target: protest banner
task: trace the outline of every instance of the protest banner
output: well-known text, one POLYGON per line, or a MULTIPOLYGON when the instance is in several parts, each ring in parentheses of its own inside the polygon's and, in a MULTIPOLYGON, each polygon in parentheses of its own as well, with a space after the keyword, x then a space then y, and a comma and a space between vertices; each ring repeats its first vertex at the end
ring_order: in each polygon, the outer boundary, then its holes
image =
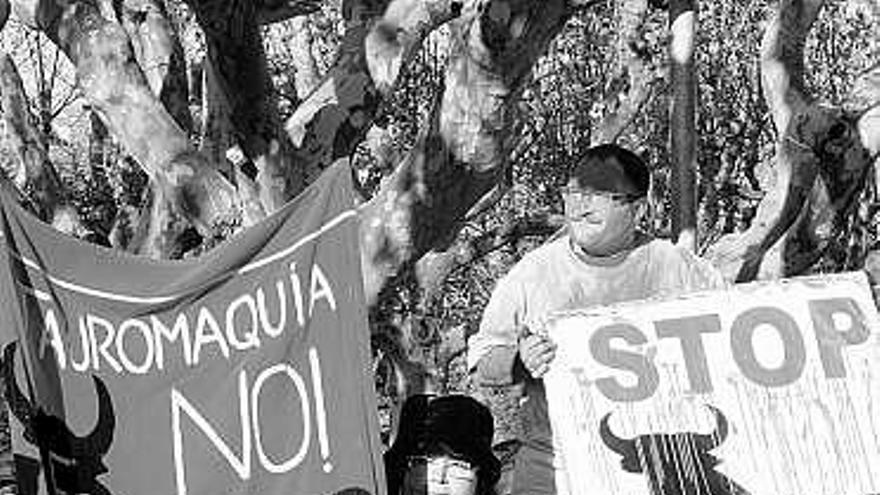
POLYGON ((337 165, 326 172, 312 187, 271 217, 200 257, 178 261, 157 261, 124 254, 64 237, 22 210, 5 190, 1 196, 2 230, 0 266, 0 346, 20 494, 73 493, 132 495, 300 494, 385 494, 357 238, 357 221, 348 166, 337 165))
POLYGON ((691 294, 677 298, 626 303, 557 314, 551 318, 546 329, 559 348, 545 381, 554 445, 564 467, 556 472, 560 493, 612 495, 708 494, 767 495, 864 495, 880 491, 880 323, 865 274, 847 273, 734 286, 727 290, 691 294))

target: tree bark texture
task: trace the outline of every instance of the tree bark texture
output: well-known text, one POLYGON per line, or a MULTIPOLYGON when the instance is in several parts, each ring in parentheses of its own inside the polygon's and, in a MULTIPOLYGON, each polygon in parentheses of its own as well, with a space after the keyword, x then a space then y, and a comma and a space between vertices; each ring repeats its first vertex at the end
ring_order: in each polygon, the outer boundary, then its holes
POLYGON ((775 17, 769 26, 763 41, 761 66, 764 94, 778 135, 777 148, 773 163, 774 181, 759 205, 756 217, 747 231, 723 238, 706 253, 732 280, 743 281, 783 277, 803 273, 830 249, 840 249, 833 241, 846 227, 846 219, 855 211, 859 194, 869 177, 871 161, 876 160, 876 141, 871 140, 878 127, 875 110, 856 112, 817 105, 805 90, 803 52, 806 37, 824 2, 820 0, 781 0, 775 17))
POLYGON ((372 125, 381 101, 399 77, 400 68, 405 66, 415 52, 416 48, 429 33, 458 14, 462 3, 455 0, 348 0, 342 4, 347 27, 335 64, 307 100, 303 102, 285 124, 286 131, 293 145, 294 166, 303 169, 307 184, 337 159, 350 155, 372 125))
POLYGON ((694 64, 694 55, 696 39, 697 11, 696 0, 670 0, 669 13, 671 34, 670 51, 672 97, 670 115, 670 139, 671 155, 673 162, 671 167, 672 193, 672 223, 673 237, 679 243, 692 251, 696 251, 697 240, 696 223, 696 179, 697 174, 695 117, 696 109, 696 88, 694 64))
POLYGON ((267 212, 274 211, 303 187, 300 171, 289 163, 289 145, 281 129, 281 123, 277 108, 277 96, 267 69, 267 62, 257 17, 259 7, 251 0, 186 0, 195 12, 199 24, 205 34, 208 51, 207 65, 211 67, 219 89, 220 104, 227 106, 236 141, 256 167, 260 199, 267 212))
POLYGON ((434 118, 414 148, 362 210, 361 235, 365 290, 370 303, 374 302, 389 278, 407 264, 415 262, 432 248, 447 245, 458 229, 462 218, 472 206, 492 188, 504 173, 510 142, 505 133, 510 125, 509 106, 534 62, 561 29, 569 15, 569 7, 564 1, 488 0, 468 4, 461 17, 452 23, 453 38, 443 94, 434 118))
POLYGON ((292 63, 296 70, 295 79, 295 86, 299 101, 305 101, 319 84, 321 79, 317 64, 312 52, 313 39, 309 17, 301 16, 291 20, 292 43, 291 51, 292 63))
POLYGON ((260 189, 252 176, 245 171, 247 164, 253 164, 235 140, 235 132, 233 128, 228 104, 215 74, 213 65, 204 60, 201 73, 201 137, 199 150, 227 176, 234 179, 242 214, 242 226, 247 227, 265 218, 268 213, 260 196, 260 189))
POLYGON ((8 19, 10 12, 10 5, 8 0, 0 0, 0 30, 2 30, 6 23, 8 19))
POLYGON ((227 215, 235 203, 235 192, 231 186, 191 145, 187 135, 151 91, 147 80, 136 60, 128 37, 120 25, 104 19, 96 4, 90 2, 58 3, 45 1, 37 3, 36 22, 71 60, 86 98, 107 124, 112 133, 164 191, 177 212, 206 233, 212 224, 227 215))
POLYGON ((623 90, 606 96, 606 115, 594 125, 591 131, 591 143, 595 145, 615 142, 632 121, 649 97, 653 80, 648 67, 649 63, 645 33, 645 22, 648 11, 648 0, 619 0, 617 21, 618 33, 615 50, 619 68, 615 77, 608 86, 625 88, 623 90))
POLYGON ((563 215, 532 214, 523 217, 511 218, 500 226, 477 236, 459 240, 443 253, 431 253, 422 257, 416 267, 416 275, 420 285, 424 292, 424 301, 430 301, 439 294, 443 283, 451 273, 460 267, 470 264, 504 247, 514 245, 519 241, 530 236, 548 237, 565 226, 563 215))
MULTIPOLYGON (((860 138, 868 152, 874 159, 875 169, 880 155, 880 61, 857 78, 847 98, 847 106, 857 117, 857 127, 860 138)), ((880 4, 877 9, 880 18, 880 4)))
POLYGON ((189 108, 188 85, 184 52, 173 26, 169 20, 163 3, 158 0, 126 0, 121 4, 120 20, 130 39, 136 60, 144 72, 151 90, 160 100, 179 126, 188 134, 193 133, 193 123, 189 108))

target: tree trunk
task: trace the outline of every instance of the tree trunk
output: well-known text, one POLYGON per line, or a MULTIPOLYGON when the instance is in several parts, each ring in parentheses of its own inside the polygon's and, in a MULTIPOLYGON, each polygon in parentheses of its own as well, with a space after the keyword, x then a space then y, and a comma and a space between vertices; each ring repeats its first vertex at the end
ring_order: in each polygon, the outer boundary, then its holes
POLYGON ((313 40, 309 18, 305 16, 295 18, 291 22, 292 39, 291 44, 291 61, 296 70, 295 81, 297 96, 300 101, 305 101, 312 92, 320 83, 321 78, 312 51, 313 40))
POLYGON ((193 131, 193 123, 189 108, 189 99, 186 67, 183 48, 169 19, 163 3, 158 0, 125 0, 122 4, 120 20, 131 41, 135 58, 145 74, 149 87, 160 100, 179 126, 190 136, 193 131))
POLYGON ((468 6, 462 16, 452 24, 453 38, 443 95, 433 120, 414 148, 363 210, 361 223, 362 257, 366 294, 369 302, 373 303, 391 276, 408 264, 413 263, 432 248, 446 244, 457 231, 462 218, 473 205, 496 184, 507 166, 506 156, 512 143, 505 132, 510 125, 509 108, 525 76, 553 38, 561 29, 569 15, 568 5, 562 1, 491 0, 478 2, 468 6))
POLYGON ((615 50, 619 70, 608 86, 625 88, 621 93, 607 94, 605 100, 607 112, 604 117, 595 124, 591 131, 591 144, 614 143, 638 114, 644 103, 649 99, 653 77, 649 74, 647 44, 645 37, 645 22, 648 10, 648 0, 619 0, 617 20, 618 33, 615 50))
POLYGON ((228 177, 233 178, 237 189, 242 213, 242 227, 248 227, 265 218, 268 213, 260 196, 260 190, 253 178, 244 171, 247 164, 253 164, 234 140, 235 132, 232 125, 229 105, 215 74, 212 64, 204 60, 201 73, 201 127, 200 151, 228 177))
POLYGON ((227 215, 235 203, 235 190, 191 145, 186 134, 152 93, 145 77, 135 59, 128 37, 120 26, 103 18, 96 5, 89 2, 74 2, 63 6, 49 2, 40 2, 37 18, 41 27, 72 61, 85 96, 129 154, 161 185, 175 210, 206 234, 212 224, 227 215))
POLYGON ((672 99, 670 117, 670 140, 672 161, 672 234, 679 244, 695 252, 697 246, 696 211, 696 136, 695 125, 696 91, 694 68, 694 51, 696 39, 697 11, 696 0, 671 0, 669 10, 671 33, 670 47, 672 99))
POLYGON ((803 51, 806 37, 824 2, 820 0, 781 0, 777 14, 769 26, 763 41, 761 66, 764 92, 778 136, 776 155, 773 162, 774 180, 761 202, 752 225, 745 233, 723 237, 707 254, 730 279, 740 281, 796 275, 804 272, 831 249, 842 249, 832 241, 846 228, 846 220, 854 211, 859 193, 864 186, 869 174, 873 150, 876 159, 876 124, 871 120, 876 111, 852 112, 816 105, 806 92, 803 77, 803 51))
POLYGON ((206 58, 202 63, 201 78, 201 118, 200 129, 201 133, 199 150, 213 163, 214 163, 230 177, 234 176, 233 171, 226 166, 227 152, 236 145, 234 136, 235 132, 232 126, 229 104, 221 87, 212 64, 206 58))
MULTIPOLYGON (((847 96, 847 105, 858 118, 857 125, 859 135, 868 153, 875 158, 875 166, 880 158, 880 61, 871 68, 863 73, 856 81, 851 91, 847 96)), ((880 5, 876 5, 877 17, 880 18, 880 5)))
POLYGON ((200 26, 205 33, 208 55, 208 63, 213 71, 222 97, 227 105, 236 140, 246 155, 256 165, 260 199, 267 212, 274 211, 303 186, 301 173, 289 163, 289 144, 282 132, 275 91, 267 69, 267 64, 257 17, 259 7, 251 0, 186 0, 195 12, 200 26))
POLYGON ((8 0, 0 0, 0 30, 1 32, 6 23, 8 19, 10 11, 10 6, 8 0))

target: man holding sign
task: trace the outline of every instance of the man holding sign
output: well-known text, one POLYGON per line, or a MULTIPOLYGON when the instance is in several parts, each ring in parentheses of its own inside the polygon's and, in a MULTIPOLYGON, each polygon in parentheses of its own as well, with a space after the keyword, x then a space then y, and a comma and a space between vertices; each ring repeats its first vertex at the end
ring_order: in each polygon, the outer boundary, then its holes
POLYGON ((468 364, 479 384, 500 385, 524 380, 527 399, 521 410, 525 432, 522 446, 517 455, 512 494, 556 494, 557 490, 555 471, 561 468, 562 459, 554 455, 552 437, 542 376, 546 373, 555 356, 555 345, 540 333, 542 320, 551 312, 725 286, 720 273, 690 252, 667 241, 649 239, 636 229, 646 210, 646 200, 650 179, 646 164, 636 154, 610 143, 589 149, 573 171, 563 193, 567 229, 564 234, 528 254, 498 283, 486 308, 479 332, 469 340, 468 364))

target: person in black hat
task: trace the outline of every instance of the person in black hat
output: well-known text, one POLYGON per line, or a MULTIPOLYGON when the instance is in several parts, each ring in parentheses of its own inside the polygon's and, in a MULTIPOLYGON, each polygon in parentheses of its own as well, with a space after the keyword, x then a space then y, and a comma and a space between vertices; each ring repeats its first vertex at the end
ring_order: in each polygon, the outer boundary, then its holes
POLYGON ((389 495, 489 495, 500 474, 500 463, 491 450, 491 444, 494 432, 493 418, 489 410, 471 397, 460 395, 438 397, 422 394, 409 397, 403 405, 396 439, 384 456, 389 495))
POLYGON ((665 240, 652 239, 638 230, 638 226, 646 213, 650 176, 646 163, 634 153, 614 144, 591 147, 576 164, 562 193, 566 225, 564 232, 526 255, 498 282, 485 309, 479 330, 468 342, 468 365, 478 384, 499 385, 520 381, 525 383, 526 400, 520 410, 525 434, 515 462, 511 493, 533 495, 567 493, 565 487, 557 488, 557 482, 564 482, 564 459, 554 451, 542 377, 550 367, 555 355, 555 345, 542 332, 541 322, 552 312, 647 298, 652 296, 725 286, 720 272, 688 251, 665 240))

